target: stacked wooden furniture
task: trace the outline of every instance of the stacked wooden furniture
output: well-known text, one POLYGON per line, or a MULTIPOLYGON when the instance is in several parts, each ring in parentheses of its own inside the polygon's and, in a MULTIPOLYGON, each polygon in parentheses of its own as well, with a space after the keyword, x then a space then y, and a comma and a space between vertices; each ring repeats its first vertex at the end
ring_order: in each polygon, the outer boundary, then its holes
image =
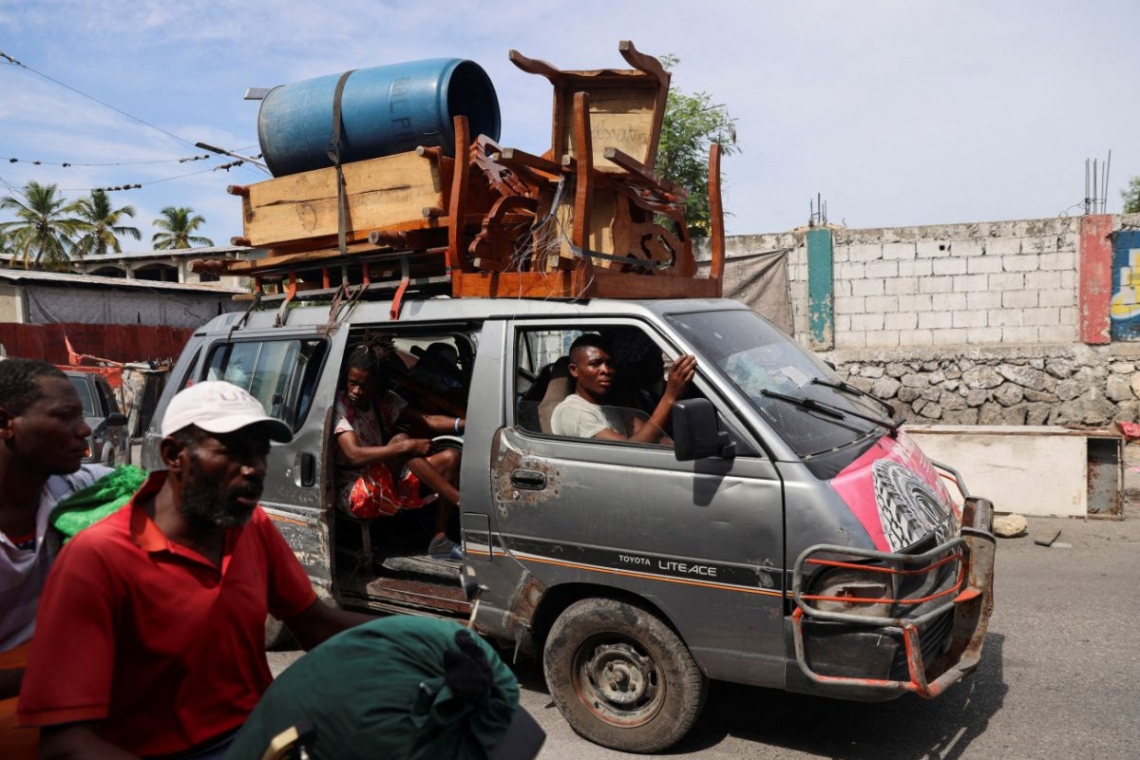
POLYGON ((395 291, 397 304, 408 289, 457 297, 659 298, 720 296, 724 255, 718 145, 710 150, 709 185, 713 260, 708 277, 698 277, 683 213, 685 191, 662 180, 654 170, 670 77, 656 59, 640 53, 626 40, 618 48, 633 69, 566 71, 511 51, 510 58, 520 69, 546 77, 554 87, 551 149, 540 156, 500 146, 482 135, 472 140, 465 117, 455 117, 456 146, 470 146, 465 156, 447 157, 438 147, 343 164, 343 192, 338 194, 336 169, 322 169, 229 189, 243 200, 244 236, 233 243, 269 249, 268 258, 230 263, 227 272, 252 275, 260 293, 276 281, 287 295, 343 292, 349 288, 395 291))

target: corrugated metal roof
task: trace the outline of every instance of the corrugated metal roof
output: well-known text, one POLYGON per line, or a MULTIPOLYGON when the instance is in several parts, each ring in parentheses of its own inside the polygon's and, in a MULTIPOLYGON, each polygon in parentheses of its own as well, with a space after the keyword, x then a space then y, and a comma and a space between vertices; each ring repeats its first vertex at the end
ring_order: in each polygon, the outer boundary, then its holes
POLYGON ((54 272, 0 268, 0 280, 13 283, 48 285, 136 289, 159 290, 204 293, 214 293, 220 295, 231 295, 249 292, 244 289, 225 286, 215 283, 178 283, 54 272))
POLYGON ((197 248, 156 250, 146 251, 135 251, 99 256, 92 256, 76 262, 86 265, 93 265, 105 263, 112 263, 119 260, 145 258, 161 258, 165 257, 182 258, 206 258, 223 254, 249 254, 252 258, 254 253, 264 253, 264 249, 231 245, 197 248))

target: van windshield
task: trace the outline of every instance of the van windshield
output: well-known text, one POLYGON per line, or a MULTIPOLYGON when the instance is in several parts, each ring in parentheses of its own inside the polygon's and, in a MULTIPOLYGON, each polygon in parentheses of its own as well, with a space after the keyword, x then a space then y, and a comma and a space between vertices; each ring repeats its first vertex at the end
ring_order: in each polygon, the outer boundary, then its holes
POLYGON ((757 411, 800 457, 811 457, 880 435, 897 425, 890 418, 890 407, 844 383, 821 361, 752 311, 734 310, 668 315, 668 319, 698 351, 704 361, 712 364, 749 399, 757 411))

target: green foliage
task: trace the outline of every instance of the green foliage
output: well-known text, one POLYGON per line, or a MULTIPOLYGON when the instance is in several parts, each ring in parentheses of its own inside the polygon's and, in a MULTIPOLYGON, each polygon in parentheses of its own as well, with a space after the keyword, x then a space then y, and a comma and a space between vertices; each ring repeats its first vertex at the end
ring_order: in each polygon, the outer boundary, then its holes
POLYGON ((1124 190, 1121 193, 1124 204, 1123 213, 1140 213, 1140 176, 1135 176, 1130 179, 1128 187, 1124 190))
POLYGON ((192 234, 206 222, 205 218, 194 213, 191 208, 170 206, 161 210, 162 217, 155 219, 153 223, 156 228, 163 231, 152 235, 152 241, 156 249, 162 250, 191 248, 197 246, 212 246, 213 242, 210 239, 192 234))
POLYGON ((0 232, 6 233, 12 262, 21 261, 26 269, 31 264, 58 269, 65 268, 75 248, 75 237, 84 231, 86 223, 75 215, 78 211, 78 204, 68 202, 60 195, 56 184, 43 185, 31 180, 19 195, 0 198, 0 209, 12 210, 17 220, 0 223, 0 232))
POLYGON ((79 217, 86 223, 87 227, 81 237, 76 241, 75 252, 80 258, 87 255, 105 255, 112 251, 117 254, 122 253, 119 236, 126 235, 140 241, 142 235, 137 228, 120 224, 127 217, 135 217, 135 209, 129 205, 114 210, 108 196, 103 190, 94 190, 89 198, 80 199, 76 204, 79 217))
MULTIPOLYGON (((708 236, 710 229, 708 186, 708 160, 710 145, 720 143, 723 157, 739 151, 736 142, 735 120, 728 113, 724 105, 713 104, 711 94, 701 91, 689 95, 671 87, 664 116, 656 166, 657 173, 664 179, 685 188, 689 193, 685 209, 685 220, 692 236, 708 236)), ((661 56, 662 65, 669 71, 681 61, 675 55, 661 56)))

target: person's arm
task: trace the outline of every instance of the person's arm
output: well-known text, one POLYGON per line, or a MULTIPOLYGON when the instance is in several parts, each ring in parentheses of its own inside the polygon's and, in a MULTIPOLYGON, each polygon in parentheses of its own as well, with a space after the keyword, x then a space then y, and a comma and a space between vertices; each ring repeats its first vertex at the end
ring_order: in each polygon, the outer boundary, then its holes
POLYGON ((465 420, 461 417, 437 414, 428 414, 409 406, 400 411, 400 422, 413 426, 413 430, 427 430, 436 435, 455 435, 462 434, 465 430, 465 420))
POLYGON ((0 669, 0 700, 6 699, 18 696, 22 680, 24 670, 21 666, 20 668, 12 668, 0 669))
POLYGON ((674 361, 670 369, 664 392, 648 421, 635 425, 632 434, 627 437, 608 428, 593 436, 599 439, 637 442, 642 443, 657 443, 665 436, 664 431, 675 404, 694 376, 697 364, 696 356, 684 355, 674 361))
POLYGON ((75 723, 56 726, 43 727, 41 735, 38 760, 139 760, 138 756, 103 740, 98 734, 94 723, 75 723))
POLYGON ((402 457, 426 456, 430 452, 431 444, 430 439, 403 438, 395 440, 387 444, 375 446, 365 446, 361 444, 355 432, 350 430, 337 434, 336 439, 337 443, 349 464, 354 467, 358 467, 385 462, 402 457))
POLYGON ((283 621, 300 645, 307 651, 334 635, 344 630, 374 619, 373 616, 335 608, 318 599, 302 612, 288 619, 283 621))

